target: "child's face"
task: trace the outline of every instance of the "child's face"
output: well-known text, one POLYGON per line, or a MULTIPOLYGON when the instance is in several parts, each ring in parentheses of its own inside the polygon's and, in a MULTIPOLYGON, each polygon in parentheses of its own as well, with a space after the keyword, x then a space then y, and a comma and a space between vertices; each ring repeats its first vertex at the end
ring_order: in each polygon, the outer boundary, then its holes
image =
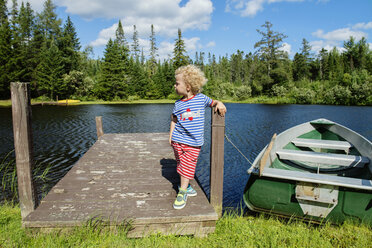
POLYGON ((189 86, 185 84, 182 74, 178 74, 177 76, 176 74, 176 82, 174 86, 175 89, 177 94, 183 96, 187 96, 188 92, 190 91, 190 87, 189 86))

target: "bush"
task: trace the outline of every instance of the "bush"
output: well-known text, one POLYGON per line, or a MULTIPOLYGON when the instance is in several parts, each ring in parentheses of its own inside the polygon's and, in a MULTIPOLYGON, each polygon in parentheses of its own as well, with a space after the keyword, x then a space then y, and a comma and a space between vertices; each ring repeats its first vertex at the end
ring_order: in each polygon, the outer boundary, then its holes
POLYGON ((367 82, 361 84, 353 83, 351 87, 351 91, 352 99, 351 103, 353 104, 360 105, 368 104, 368 99, 371 99, 372 91, 372 83, 371 83, 367 81, 367 82))
POLYGON ((271 91, 272 96, 283 97, 288 93, 288 91, 284 86, 280 85, 281 86, 277 85, 274 85, 271 90, 272 92, 271 91))
POLYGON ((219 83, 219 84, 211 89, 210 87, 209 89, 211 96, 212 97, 218 99, 225 99, 232 98, 235 96, 234 91, 234 85, 230 83, 219 83))
POLYGON ((315 100, 316 95, 314 91, 310 89, 306 88, 300 88, 294 87, 291 92, 292 97, 296 100, 296 103, 303 104, 310 104, 316 101, 315 100))
POLYGON ((262 93, 263 89, 263 87, 261 83, 255 80, 253 80, 252 85, 252 93, 255 95, 260 95, 262 93))
POLYGON ((140 100, 140 97, 137 95, 130 95, 132 96, 128 96, 128 101, 133 101, 140 100))
POLYGON ((182 97, 178 95, 174 92, 176 91, 174 91, 168 95, 167 98, 167 99, 172 100, 177 100, 181 98, 182 97))
POLYGON ((243 86, 240 86, 236 88, 235 89, 235 98, 238 100, 244 100, 250 97, 251 97, 252 90, 251 87, 250 87, 246 85, 241 85, 243 86))
POLYGON ((342 86, 336 85, 325 93, 324 98, 324 103, 329 104, 345 105, 349 105, 351 101, 352 97, 352 94, 348 87, 344 87, 342 86))

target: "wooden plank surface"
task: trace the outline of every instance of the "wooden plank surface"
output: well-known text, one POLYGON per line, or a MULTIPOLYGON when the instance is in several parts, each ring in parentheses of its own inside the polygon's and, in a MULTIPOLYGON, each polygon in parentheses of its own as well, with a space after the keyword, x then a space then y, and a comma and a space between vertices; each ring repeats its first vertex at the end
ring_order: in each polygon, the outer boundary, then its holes
POLYGON ((179 177, 176 171, 176 163, 173 152, 168 143, 168 133, 135 133, 133 134, 104 134, 55 186, 41 202, 40 206, 33 212, 27 216, 23 223, 25 227, 50 228, 68 227, 86 224, 91 218, 99 218, 107 221, 112 225, 130 222, 132 227, 129 236, 138 237, 154 232, 181 234, 189 234, 204 235, 214 231, 216 221, 218 216, 197 183, 193 180, 192 185, 199 194, 195 197, 189 197, 186 207, 181 210, 175 210, 172 206, 176 196, 176 192, 179 182, 179 177))

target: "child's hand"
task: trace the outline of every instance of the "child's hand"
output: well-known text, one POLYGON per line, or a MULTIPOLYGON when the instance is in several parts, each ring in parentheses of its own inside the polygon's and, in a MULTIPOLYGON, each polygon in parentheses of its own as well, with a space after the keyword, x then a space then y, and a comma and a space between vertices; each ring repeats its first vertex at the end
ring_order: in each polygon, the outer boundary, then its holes
POLYGON ((222 116, 223 117, 227 111, 227 110, 226 106, 222 103, 223 102, 217 101, 217 103, 214 108, 214 112, 220 111, 219 112, 220 116, 222 116))

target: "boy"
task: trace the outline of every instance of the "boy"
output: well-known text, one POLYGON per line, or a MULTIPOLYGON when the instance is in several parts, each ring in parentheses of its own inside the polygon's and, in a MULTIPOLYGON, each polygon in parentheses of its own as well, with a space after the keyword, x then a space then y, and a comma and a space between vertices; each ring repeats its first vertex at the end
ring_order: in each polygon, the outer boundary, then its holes
POLYGON ((169 142, 173 148, 177 162, 177 172, 180 176, 181 182, 178 195, 173 205, 174 209, 181 209, 185 207, 188 196, 196 196, 197 192, 188 184, 194 178, 195 170, 199 153, 204 141, 204 123, 205 109, 207 106, 214 107, 216 112, 218 110, 221 116, 225 116, 226 108, 222 102, 214 100, 200 93, 202 87, 207 81, 202 71, 198 67, 191 65, 179 67, 175 72, 176 82, 174 86, 177 94, 183 97, 176 101, 171 118, 169 142))

